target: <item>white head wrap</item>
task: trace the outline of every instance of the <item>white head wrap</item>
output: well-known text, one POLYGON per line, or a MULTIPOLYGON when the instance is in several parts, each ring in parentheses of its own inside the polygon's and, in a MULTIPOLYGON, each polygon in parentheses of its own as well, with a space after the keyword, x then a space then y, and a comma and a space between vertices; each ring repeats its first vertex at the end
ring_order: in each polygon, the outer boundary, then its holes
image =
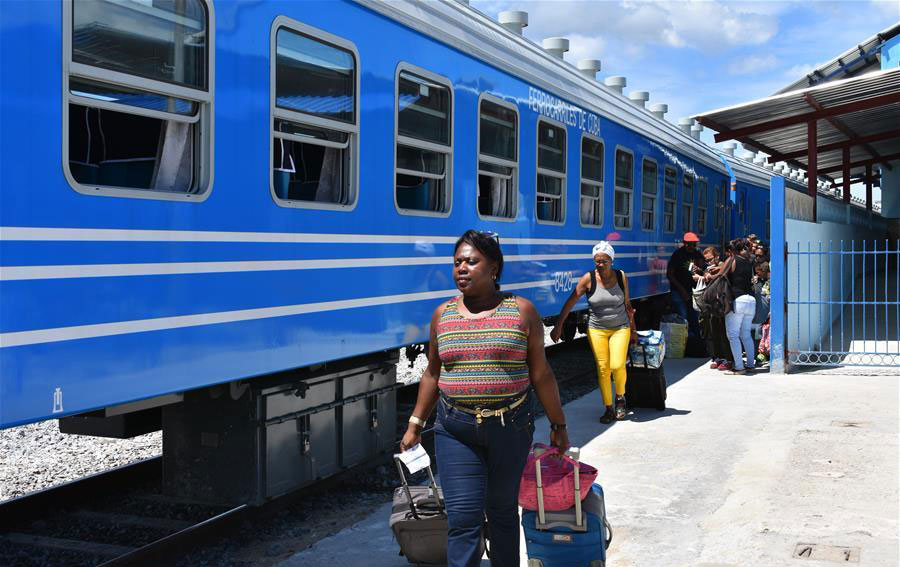
POLYGON ((614 260, 615 253, 614 249, 610 243, 606 241, 601 241, 593 247, 591 258, 592 258, 598 254, 605 254, 609 256, 610 260, 614 260))

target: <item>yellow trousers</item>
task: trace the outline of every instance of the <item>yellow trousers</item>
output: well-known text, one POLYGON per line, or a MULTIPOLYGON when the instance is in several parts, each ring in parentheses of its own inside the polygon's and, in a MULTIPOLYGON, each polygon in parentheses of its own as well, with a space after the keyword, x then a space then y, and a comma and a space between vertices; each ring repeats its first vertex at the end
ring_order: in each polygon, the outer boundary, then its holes
POLYGON ((630 343, 631 331, 629 327, 613 330, 606 330, 588 329, 588 337, 596 361, 599 385, 605 406, 611 406, 613 402, 611 383, 611 374, 614 378, 616 394, 622 397, 625 393, 626 379, 626 362, 630 343))

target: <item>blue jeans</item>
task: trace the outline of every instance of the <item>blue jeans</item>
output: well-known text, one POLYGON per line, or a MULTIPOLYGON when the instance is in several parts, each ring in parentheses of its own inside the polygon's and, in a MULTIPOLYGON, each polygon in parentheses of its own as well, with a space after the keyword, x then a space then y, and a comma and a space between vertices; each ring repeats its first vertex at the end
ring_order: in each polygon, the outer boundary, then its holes
POLYGON ((750 333, 753 318, 755 314, 755 298, 751 295, 741 295, 734 300, 733 310, 725 315, 726 332, 734 359, 734 370, 745 370, 745 365, 742 358, 742 345, 747 358, 746 369, 753 369, 755 365, 755 356, 754 343, 750 333))
POLYGON ((437 463, 448 515, 448 567, 477 567, 481 563, 480 542, 484 516, 488 521, 492 567, 519 567, 520 539, 518 505, 517 501, 520 479, 533 438, 533 393, 523 404, 504 415, 505 426, 498 418, 485 418, 479 426, 474 416, 454 408, 442 400, 439 402, 435 433, 437 463))
POLYGON ((698 316, 697 312, 695 311, 691 302, 685 302, 684 298, 676 291, 672 290, 670 293, 673 306, 677 314, 688 321, 689 335, 700 338, 701 334, 698 316))

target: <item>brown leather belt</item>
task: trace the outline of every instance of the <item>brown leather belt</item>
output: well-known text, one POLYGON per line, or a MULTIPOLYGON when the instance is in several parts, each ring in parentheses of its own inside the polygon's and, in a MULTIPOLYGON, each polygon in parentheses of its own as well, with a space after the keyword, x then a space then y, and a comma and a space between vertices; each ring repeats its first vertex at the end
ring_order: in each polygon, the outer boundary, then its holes
POLYGON ((503 407, 494 409, 478 408, 473 409, 458 405, 454 403, 446 396, 442 397, 446 403, 455 409, 475 416, 477 424, 481 425, 483 418, 496 417, 500 417, 501 423, 505 427, 504 414, 509 411, 521 405, 528 398, 529 392, 525 392, 520 398, 508 405, 503 407))

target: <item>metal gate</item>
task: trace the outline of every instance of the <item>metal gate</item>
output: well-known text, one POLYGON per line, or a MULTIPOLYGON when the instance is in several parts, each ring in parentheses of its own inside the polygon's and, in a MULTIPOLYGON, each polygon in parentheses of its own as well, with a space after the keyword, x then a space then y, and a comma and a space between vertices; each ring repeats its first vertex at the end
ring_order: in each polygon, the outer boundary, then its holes
POLYGON ((841 240, 827 242, 793 241, 787 243, 786 266, 786 362, 796 366, 900 366, 900 301, 897 296, 900 285, 900 240, 841 240))

